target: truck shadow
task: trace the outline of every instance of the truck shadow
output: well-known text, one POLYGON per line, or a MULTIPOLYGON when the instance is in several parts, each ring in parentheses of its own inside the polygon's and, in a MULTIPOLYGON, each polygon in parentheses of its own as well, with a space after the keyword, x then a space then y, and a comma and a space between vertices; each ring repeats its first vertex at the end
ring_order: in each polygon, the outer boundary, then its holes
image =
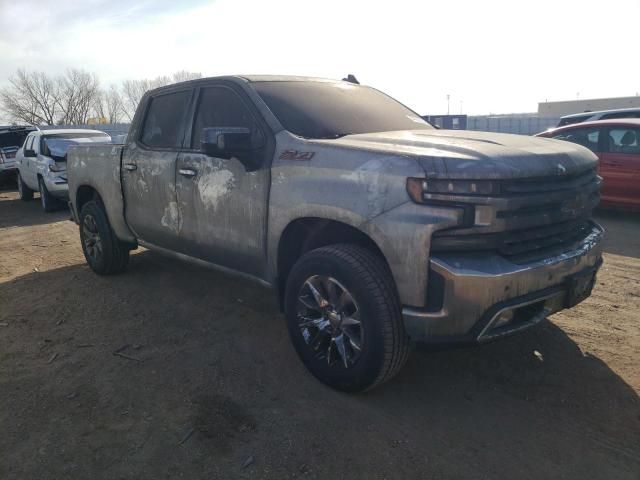
POLYGON ((129 273, 112 277, 98 277, 82 264, 26 275, 0 284, 0 322, 6 324, 0 337, 0 389, 5 407, 0 412, 0 424, 7 426, 0 440, 0 451, 8 451, 19 442, 21 449, 10 458, 15 472, 31 473, 26 454, 40 448, 39 462, 48 465, 50 474, 64 473, 50 445, 64 444, 74 459, 85 459, 87 475, 100 469, 106 476, 119 476, 118 459, 128 455, 127 469, 154 476, 185 464, 200 473, 236 462, 238 455, 256 451, 276 471, 300 471, 301 465, 323 476, 341 478, 345 471, 381 471, 402 478, 423 477, 426 471, 448 477, 491 478, 622 478, 640 469, 638 421, 639 399, 635 391, 600 359, 582 349, 550 320, 521 335, 481 347, 428 353, 415 352, 397 379, 367 394, 347 395, 333 391, 313 379, 299 362, 289 342, 284 322, 271 293, 246 281, 144 251, 132 256, 129 273), (176 448, 190 422, 194 421, 188 450, 176 448), (162 419, 161 425, 148 421, 148 415, 162 419), (202 406, 206 398, 215 399, 215 405, 202 406), (47 394, 33 398, 34 389, 47 394), (140 445, 133 456, 131 444, 140 445), (100 444, 101 456, 93 455, 100 444))
POLYGON ((53 212, 47 213, 42 210, 38 194, 35 195, 33 201, 24 202, 19 199, 17 192, 0 190, 0 228, 19 226, 26 226, 46 224, 57 222, 68 219, 70 215, 68 208, 62 202, 59 209, 53 212))

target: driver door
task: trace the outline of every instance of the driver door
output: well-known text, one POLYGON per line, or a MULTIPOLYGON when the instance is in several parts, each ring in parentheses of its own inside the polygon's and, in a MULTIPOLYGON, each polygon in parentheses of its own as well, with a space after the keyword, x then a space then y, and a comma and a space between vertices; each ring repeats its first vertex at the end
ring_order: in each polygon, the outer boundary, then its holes
POLYGON ((219 85, 200 89, 198 101, 196 105, 189 151, 179 153, 176 182, 177 199, 182 215, 181 237, 183 253, 227 268, 260 277, 264 274, 266 224, 270 173, 267 148, 261 153, 262 165, 253 171, 248 171, 238 158, 225 159, 207 156, 199 149, 203 127, 247 127, 256 135, 264 135, 264 129, 260 126, 258 114, 251 109, 250 102, 229 86, 219 85))

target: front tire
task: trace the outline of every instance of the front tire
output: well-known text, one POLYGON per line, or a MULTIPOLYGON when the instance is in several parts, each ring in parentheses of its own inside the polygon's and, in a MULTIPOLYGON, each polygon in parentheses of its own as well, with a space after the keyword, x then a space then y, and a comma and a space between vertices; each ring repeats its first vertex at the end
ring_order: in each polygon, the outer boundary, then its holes
POLYGON ((46 186, 42 177, 39 177, 38 180, 41 203, 44 212, 49 213, 55 211, 59 204, 57 200, 51 195, 46 186))
POLYGON ((88 202, 82 207, 79 220, 80 226, 80 235, 83 252, 86 260, 93 271, 101 275, 109 275, 122 272, 127 268, 129 257, 129 249, 126 244, 118 239, 111 228, 103 207, 98 201, 93 200, 88 202))
POLYGON ((409 343, 402 320, 399 301, 390 271, 381 258, 365 248, 354 245, 338 244, 312 250, 301 257, 294 266, 288 276, 285 295, 285 311, 289 333, 297 353, 309 371, 319 380, 333 388, 349 392, 357 392, 373 388, 389 380, 397 374, 406 361, 409 351, 409 343))
POLYGON ((23 181, 20 173, 18 171, 17 177, 18 191, 20 200, 27 202, 33 200, 34 191, 29 188, 23 181))

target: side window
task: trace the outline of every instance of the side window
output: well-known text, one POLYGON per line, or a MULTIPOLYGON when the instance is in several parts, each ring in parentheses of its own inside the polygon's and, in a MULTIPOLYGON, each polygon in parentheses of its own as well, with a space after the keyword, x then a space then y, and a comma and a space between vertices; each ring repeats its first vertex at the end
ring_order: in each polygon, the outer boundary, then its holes
POLYGON ((568 141, 579 144, 588 148, 594 152, 598 152, 599 136, 600 131, 599 128, 576 128, 561 132, 551 138, 568 141))
POLYGON ((194 121, 191 147, 195 149, 199 149, 202 132, 203 129, 209 127, 245 127, 256 133, 259 132, 257 128, 256 123, 251 113, 238 95, 233 91, 224 87, 211 87, 202 89, 194 121))
POLYGON ((610 129, 609 129, 605 144, 606 146, 605 150, 610 153, 616 153, 640 155, 640 128, 615 127, 610 129))
POLYGON ((640 112, 618 112, 616 113, 606 114, 601 117, 601 119, 611 119, 632 118, 639 118, 640 116, 640 112))
POLYGON ((180 148, 182 140, 181 134, 183 122, 188 106, 191 94, 190 90, 167 94, 151 98, 142 129, 141 142, 150 147, 163 148, 180 148))
POLYGON ((36 135, 30 135, 25 142, 25 146, 24 150, 30 150, 33 148, 33 144, 35 136, 36 135))

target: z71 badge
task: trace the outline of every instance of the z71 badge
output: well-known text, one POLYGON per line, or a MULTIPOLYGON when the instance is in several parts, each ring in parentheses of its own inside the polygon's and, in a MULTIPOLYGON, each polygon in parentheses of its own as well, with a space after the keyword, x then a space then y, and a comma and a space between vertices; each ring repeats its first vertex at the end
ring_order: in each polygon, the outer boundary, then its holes
POLYGON ((279 159, 282 160, 300 160, 298 161, 307 160, 311 160, 315 154, 315 152, 305 152, 294 150, 285 150, 280 154, 279 159))

